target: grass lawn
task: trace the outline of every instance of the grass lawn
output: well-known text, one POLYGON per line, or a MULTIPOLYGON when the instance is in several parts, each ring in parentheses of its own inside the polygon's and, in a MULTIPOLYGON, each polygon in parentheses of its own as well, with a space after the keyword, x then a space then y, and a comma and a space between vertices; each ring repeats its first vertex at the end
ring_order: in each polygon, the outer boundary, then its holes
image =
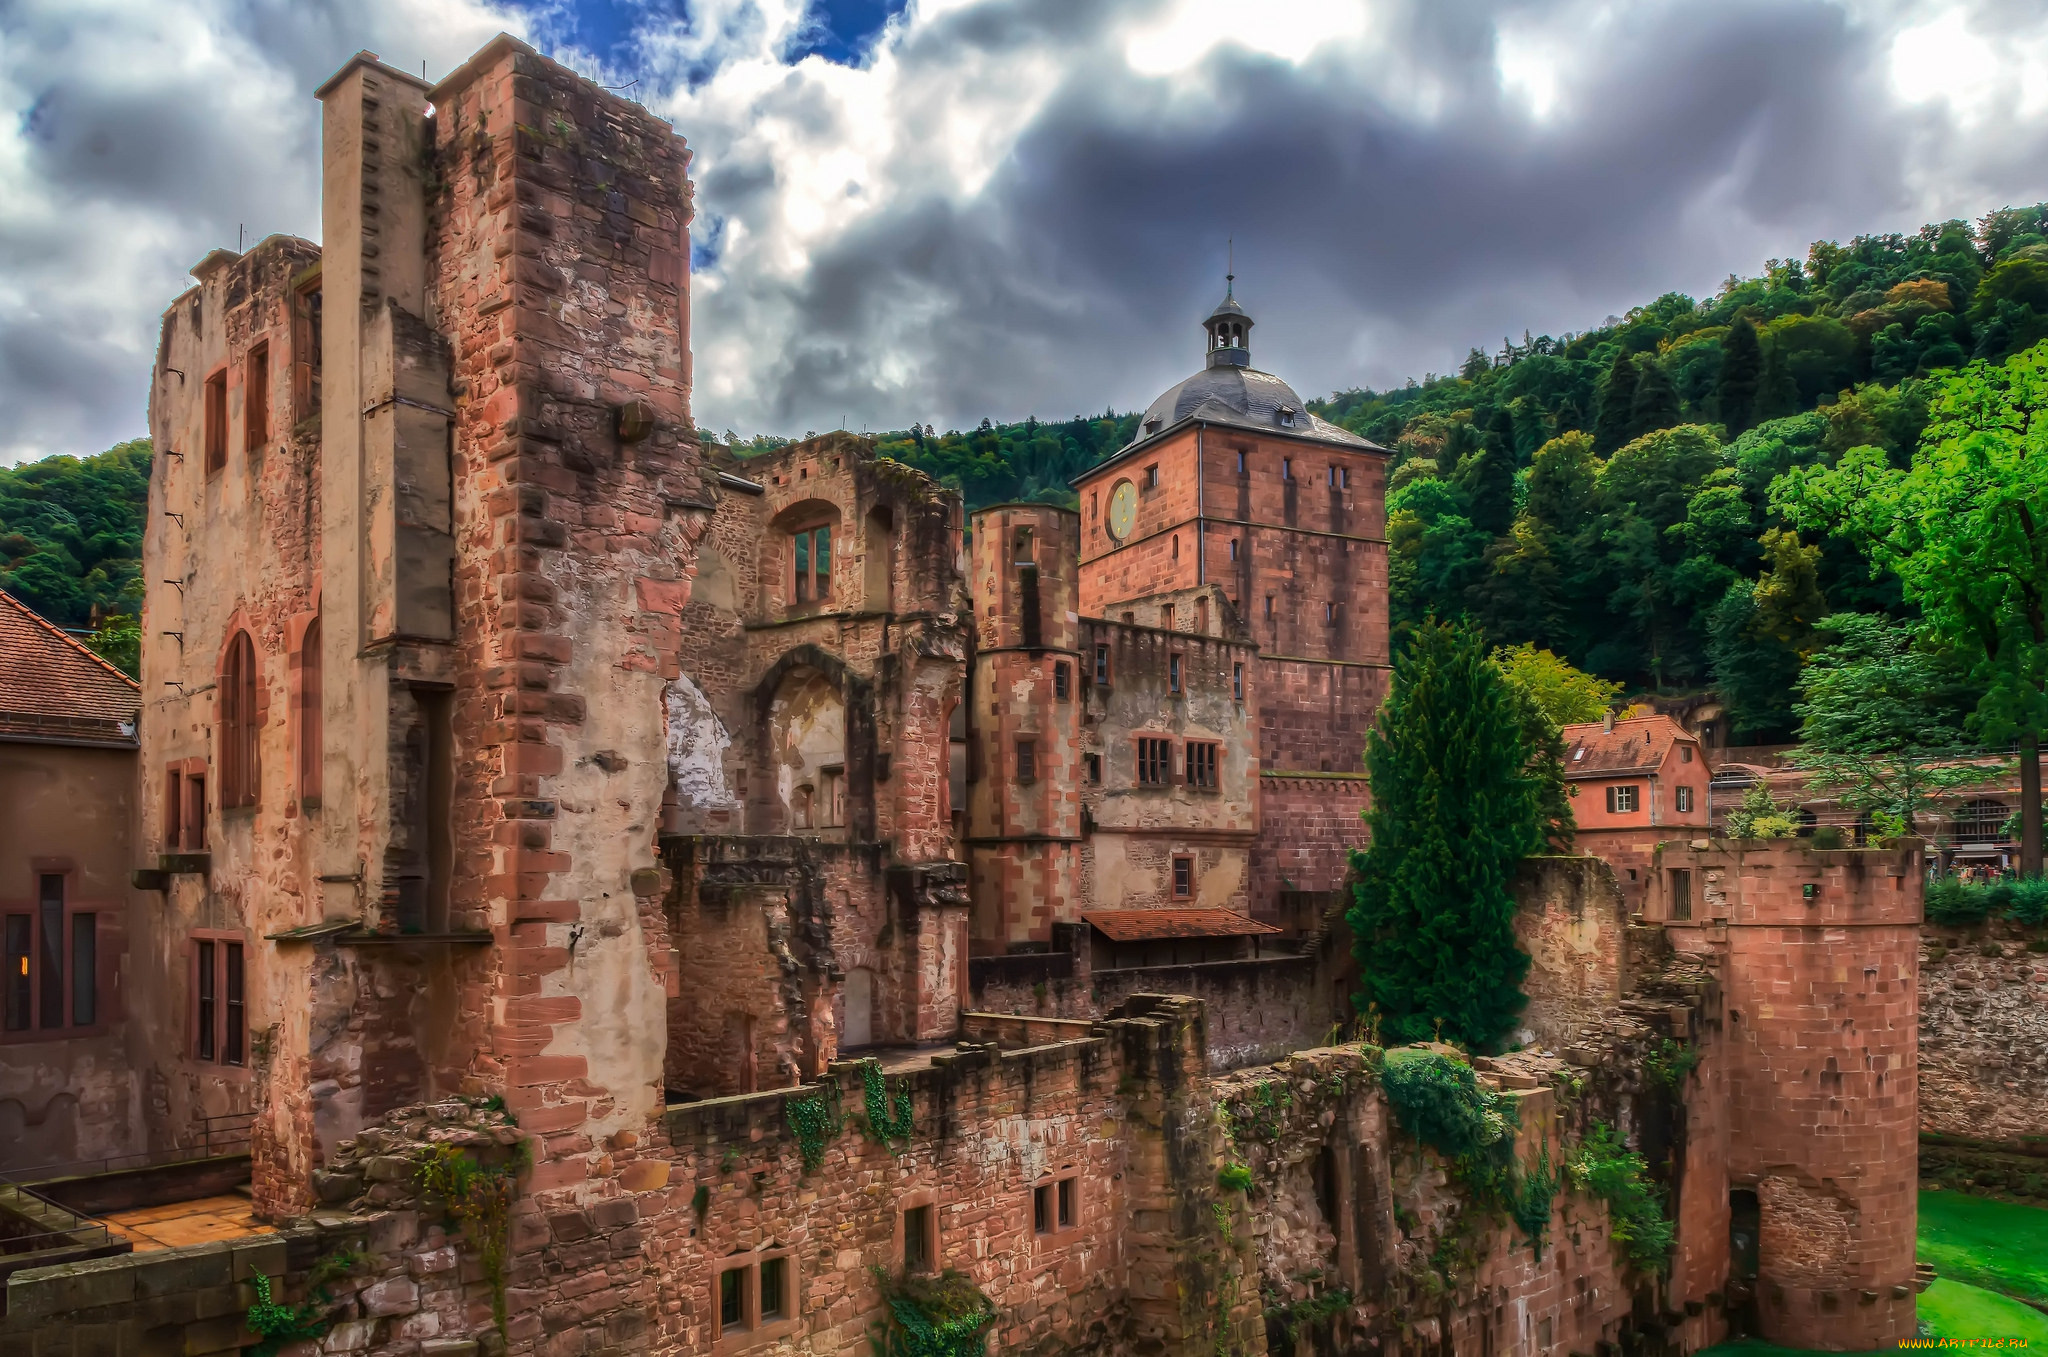
POLYGON ((1923 1327, 1934 1336, 1959 1339, 2023 1339, 2030 1348, 2048 1347, 2048 1316, 2021 1302, 1979 1287, 1947 1279, 1938 1279, 1918 1298, 1918 1316, 1923 1327))
POLYGON ((1919 1193, 1918 1258, 1933 1265, 1940 1277, 1994 1290, 2004 1294, 2048 1303, 2048 1210, 1944 1190, 1919 1193))

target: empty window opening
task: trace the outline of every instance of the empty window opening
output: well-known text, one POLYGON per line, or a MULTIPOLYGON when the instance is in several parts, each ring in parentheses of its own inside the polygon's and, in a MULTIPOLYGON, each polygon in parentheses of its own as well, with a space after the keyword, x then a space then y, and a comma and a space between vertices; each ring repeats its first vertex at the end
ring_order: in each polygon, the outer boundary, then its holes
POLYGON ((1196 600, 1195 630, 1199 633, 1207 634, 1209 625, 1209 600, 1204 597, 1196 600))
POLYGON ((902 1217, 904 1253, 903 1259, 905 1270, 911 1273, 928 1273, 934 1270, 938 1251, 935 1206, 928 1204, 905 1208, 902 1217))
POLYGON ((1171 630, 1175 629, 1175 606, 1171 604, 1164 604, 1160 609, 1159 624, 1162 629, 1171 630))
POLYGON ((1247 458, 1244 450, 1236 450, 1236 470, 1239 477, 1247 476, 1247 458))
POLYGON ((294 420, 304 420, 319 412, 322 373, 321 342, 321 291, 317 281, 295 293, 293 301, 292 372, 294 420))
POLYGON ((1242 662, 1233 663, 1232 681, 1233 699, 1241 703, 1244 698, 1244 666, 1242 662))
POLYGON ((1162 738, 1140 737, 1137 741, 1137 782, 1146 785, 1164 785, 1169 781, 1171 768, 1171 741, 1162 738))
POLYGON ((1234 562, 1239 559, 1239 549, 1240 551, 1239 539, 1233 537, 1229 542, 1228 554, 1230 560, 1234 562))
POLYGON ((1158 464, 1150 464, 1145 471, 1145 488, 1149 490, 1156 489, 1159 483, 1159 469, 1158 464))
POLYGON ((246 358, 244 400, 245 452, 259 452, 268 441, 270 433, 269 402, 270 367, 268 342, 253 346, 246 358))
POLYGON ((1069 699, 1071 694, 1071 666, 1066 661, 1058 661, 1054 667, 1054 695, 1057 700, 1064 701, 1069 699))
POLYGON ((1033 1189, 1033 1230, 1036 1235, 1052 1235, 1073 1229, 1077 1223, 1077 1199, 1076 1176, 1071 1173, 1039 1182, 1033 1189))
POLYGON ((1095 684, 1107 686, 1110 682, 1110 645, 1098 643, 1094 648, 1094 667, 1093 680, 1095 684))
POLYGON ((1192 899, 1194 892, 1194 859, 1187 855, 1176 855, 1172 861, 1172 888, 1173 898, 1180 900, 1192 899))
POLYGON ((1022 564, 1019 569, 1019 608, 1022 627, 1022 644, 1029 649, 1043 645, 1042 614, 1038 567, 1032 564, 1022 564))
POLYGON ((1313 1184, 1319 1209, 1325 1222, 1341 1242, 1343 1231, 1339 1208, 1339 1178, 1336 1153, 1331 1145, 1325 1143, 1320 1149, 1312 1167, 1313 1184))
POLYGON ((444 689, 415 689, 424 729, 423 805, 425 882, 424 925, 428 932, 446 932, 450 924, 454 855, 455 754, 453 732, 454 692, 444 689))
POLYGON ((1760 1275, 1760 1207, 1758 1195, 1753 1189, 1736 1188, 1729 1193, 1729 1237, 1731 1272, 1737 1279, 1754 1280, 1760 1275))
POLYGON ((1016 745, 1016 780, 1023 783, 1035 781, 1037 776, 1037 764, 1036 745, 1034 740, 1017 740, 1016 745))
POLYGON ((1268 594, 1264 599, 1264 616, 1266 620, 1272 620, 1274 613, 1274 596, 1268 594))
POLYGON ((830 525, 819 525, 795 533, 792 537, 793 569, 792 599, 798 604, 829 599, 831 590, 832 534, 830 525))
POLYGON ((1088 753, 1083 756, 1084 771, 1087 780, 1090 784, 1099 785, 1102 780, 1102 770, 1101 755, 1097 753, 1088 753))
POLYGON ((1283 473, 1282 477, 1283 481, 1292 481, 1291 458, 1283 458, 1283 473))
POLYGON ((1219 785, 1218 776, 1219 746, 1216 742, 1190 741, 1186 747, 1186 780, 1189 786, 1213 789, 1219 785))
POLYGON ((1171 535, 1170 544, 1170 556, 1172 560, 1177 560, 1179 556, 1179 544, 1178 533, 1171 535))
POLYGON ((1169 654, 1168 663, 1168 689, 1170 693, 1179 694, 1183 691, 1182 684, 1182 657, 1179 653, 1169 654))
POLYGON ((867 517, 864 550, 864 606, 868 611, 893 612, 896 540, 891 509, 884 506, 872 510, 867 517))

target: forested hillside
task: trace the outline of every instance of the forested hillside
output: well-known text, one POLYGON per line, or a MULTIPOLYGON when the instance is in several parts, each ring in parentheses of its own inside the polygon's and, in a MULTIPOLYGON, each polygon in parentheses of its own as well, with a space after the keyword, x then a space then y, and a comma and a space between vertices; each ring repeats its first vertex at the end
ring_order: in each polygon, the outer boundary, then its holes
MULTIPOLYGON (((2048 337, 2048 204, 1926 226, 1916 233, 1814 243, 1804 260, 1769 260, 1757 278, 1730 277, 1712 299, 1668 294, 1588 333, 1533 337, 1469 355, 1460 372, 1385 391, 1349 390, 1312 404, 1319 414, 1394 449, 1388 508, 1395 626, 1403 631, 1426 616, 1469 619, 1495 644, 1533 642, 1628 688, 1676 693, 1713 687, 1729 702, 1737 739, 1781 738, 1792 730, 1792 683, 1818 642, 1815 623, 1831 611, 1902 612, 1897 581, 1871 575, 1862 554, 1829 536, 1795 531, 1770 510, 1769 486, 1789 468, 1832 464, 1850 447, 1876 445, 1901 465, 1919 440, 1935 380, 1973 358, 1997 360, 2048 337)), ((58 458, 0 471, 0 585, 62 625, 81 628, 135 609, 149 447, 142 439, 84 459, 58 458)), ((1066 480, 1130 441, 1138 416, 1110 412, 1049 424, 1033 419, 940 434, 928 426, 878 435, 881 451, 958 487, 971 507, 1012 499, 1074 503, 1066 480)), ((742 456, 786 443, 786 438, 722 439, 742 456)))

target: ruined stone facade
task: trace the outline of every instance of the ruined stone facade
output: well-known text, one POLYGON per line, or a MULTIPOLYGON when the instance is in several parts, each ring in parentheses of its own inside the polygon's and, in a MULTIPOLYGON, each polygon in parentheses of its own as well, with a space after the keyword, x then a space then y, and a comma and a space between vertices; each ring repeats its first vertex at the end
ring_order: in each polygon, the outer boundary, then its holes
POLYGON ((505 37, 433 88, 362 53, 324 86, 324 246, 281 238, 209 257, 167 315, 154 386, 138 876, 127 962, 147 1148, 176 1153, 217 1115, 252 1117, 252 1198, 286 1238, 162 1262, 121 1257, 15 1272, 0 1340, 39 1352, 232 1349, 258 1272, 296 1301, 325 1290, 323 1351, 385 1355, 845 1352, 891 1322, 894 1288, 955 1271, 984 1297, 1002 1350, 1249 1354, 1294 1343, 1303 1323, 1354 1350, 1575 1352, 1624 1342, 1682 1354, 1721 1337, 1742 1303, 1730 1274, 1729 1184, 1751 1184, 1764 1225, 1757 1308, 1766 1337, 1875 1345, 1912 1317, 1891 1286, 1911 1219, 1912 962, 1892 934, 1918 916, 1911 855, 1828 858, 1820 913, 1781 889, 1809 860, 1716 846, 1683 861, 1734 905, 1631 922, 1614 877, 1590 858, 1540 872, 1525 896, 1535 1052, 1473 1066, 1519 1109, 1518 1161, 1555 1162, 1599 1120, 1627 1130, 1679 1204, 1678 1251, 1664 1273, 1617 1257, 1600 1204, 1562 1192, 1540 1256, 1468 1196, 1389 1110, 1366 1042, 1326 1049, 1350 993, 1333 905, 1365 790, 1359 755, 1387 678, 1382 451, 1314 419, 1282 381, 1249 369, 1248 316, 1230 300, 1211 317, 1209 367, 1156 402, 1133 445, 1078 481, 1081 509, 998 504, 965 519, 958 496, 841 433, 741 461, 700 447, 690 422, 689 151, 667 125, 505 37), (1651 1088, 1642 1071, 1661 1040, 1697 1048, 1694 1083, 1651 1088), (1793 1110, 1838 1130, 1841 1146, 1795 1143, 1793 1110), (1823 1037, 1860 1063, 1809 1068, 1823 1037))

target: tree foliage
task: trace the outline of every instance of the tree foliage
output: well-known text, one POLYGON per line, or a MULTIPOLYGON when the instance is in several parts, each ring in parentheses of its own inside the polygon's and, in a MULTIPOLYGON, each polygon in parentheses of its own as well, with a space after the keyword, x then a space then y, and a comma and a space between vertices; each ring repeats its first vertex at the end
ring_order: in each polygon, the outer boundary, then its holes
POLYGON ((112 614, 139 614, 142 595, 139 567, 151 461, 150 441, 138 438, 89 457, 54 456, 15 467, 0 467, 0 587, 57 625, 74 629, 92 628, 112 614))
POLYGON ((1510 880, 1522 859, 1542 849, 1544 833, 1539 781, 1529 773, 1531 755, 1518 696, 1472 630, 1425 622, 1396 662, 1392 690, 1368 739, 1366 758, 1371 784, 1370 847, 1352 858, 1359 877, 1348 918, 1362 971, 1359 1011, 1376 1004, 1389 1039, 1400 1043, 1442 1036, 1481 1049, 1495 1049, 1510 1032, 1524 1001, 1519 986, 1530 962, 1515 940, 1510 880))
POLYGON ((1492 658, 1510 682, 1529 693, 1552 722, 1559 726, 1588 723, 1602 719, 1622 693, 1622 685, 1579 670, 1549 650, 1528 642, 1494 650, 1492 658))

